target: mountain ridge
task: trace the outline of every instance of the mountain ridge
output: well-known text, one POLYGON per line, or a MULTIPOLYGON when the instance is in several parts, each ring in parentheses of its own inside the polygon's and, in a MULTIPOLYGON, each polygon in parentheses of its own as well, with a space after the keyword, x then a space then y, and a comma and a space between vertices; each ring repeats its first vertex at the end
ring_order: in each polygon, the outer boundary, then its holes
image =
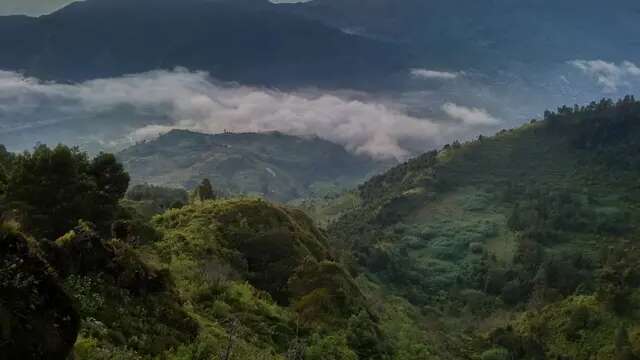
POLYGON ((464 358, 510 358, 535 359, 570 354, 576 359, 589 359, 589 351, 596 351, 604 358, 612 358, 631 346, 638 353, 636 345, 613 346, 615 332, 635 331, 638 287, 638 262, 631 260, 640 231, 638 227, 640 190, 637 182, 640 142, 640 103, 630 96, 617 102, 604 100, 584 106, 562 107, 556 112, 546 112, 543 120, 463 144, 455 143, 423 155, 373 178, 359 187, 357 205, 328 227, 331 238, 353 266, 386 285, 388 290, 445 322, 445 332, 477 334, 473 339, 457 338, 468 353, 464 358), (594 323, 579 323, 578 316, 583 316, 594 323), (621 271, 633 275, 620 281, 621 271))
POLYGON ((354 155, 338 145, 316 137, 296 137, 278 132, 262 133, 227 133, 211 135, 184 130, 173 130, 154 140, 136 145, 119 153, 118 157, 131 174, 134 182, 193 189, 203 178, 210 178, 219 189, 235 194, 260 194, 274 200, 285 201, 308 196, 315 191, 345 188, 385 167, 385 162, 377 162, 364 155, 354 155))
POLYGON ((226 1, 214 2, 192 0, 189 7, 181 2, 168 1, 118 2, 91 0, 73 3, 51 14, 36 18, 22 17, 0 17, 0 45, 9 55, 0 59, 0 69, 19 71, 42 79, 73 82, 178 67, 207 71, 219 79, 271 86, 290 87, 314 83, 318 86, 339 87, 351 82, 362 85, 373 82, 372 73, 387 74, 402 66, 404 55, 397 56, 401 51, 394 46, 347 34, 316 21, 277 11, 268 3, 259 7, 241 5, 226 1), (20 41, 9 35, 17 32, 22 34, 20 41), (119 24, 116 29, 111 25, 116 18, 119 24), (375 64, 366 59, 377 58, 375 64))
MULTIPOLYGON (((607 99, 584 106, 565 106, 523 126, 464 143, 455 142, 408 161, 366 181, 357 190, 325 198, 334 216, 323 231, 302 210, 254 198, 194 199, 186 204, 186 193, 150 186, 123 200, 129 176, 113 156, 104 153, 93 159, 75 149, 59 146, 52 150, 43 145, 30 153, 12 155, 0 149, 0 209, 4 224, 0 228, 0 241, 30 251, 0 253, 0 275, 17 271, 31 275, 40 271, 13 265, 42 253, 37 266, 51 267, 51 289, 71 295, 78 306, 41 306, 45 315, 64 311, 80 319, 80 329, 70 323, 59 351, 66 352, 77 335, 73 351, 77 359, 143 359, 161 356, 174 360, 213 356, 282 360, 294 355, 307 360, 325 360, 327 352, 342 360, 506 359, 542 359, 569 356, 576 360, 633 359, 640 355, 640 266, 637 242, 640 237, 640 102, 629 96, 616 102, 607 99), (136 202, 165 202, 151 219, 136 210, 136 202), (30 238, 19 231, 48 236, 64 234, 54 240, 30 238), (94 225, 83 220, 90 206, 94 225), (52 208, 49 198, 63 202, 52 208), (82 202, 88 196, 102 201, 82 202)), ((325 148, 307 145, 320 139, 303 139, 276 133, 207 135, 178 130, 132 150, 135 156, 199 162, 199 150, 233 151, 253 160, 265 155, 289 163, 313 163, 322 174, 324 167, 300 155, 300 143, 307 154, 325 154, 325 148)), ((40 354, 48 326, 55 327, 60 316, 42 320, 31 312, 19 323, 9 316, 8 326, 23 331, 22 323, 37 327, 35 343, 13 338, 0 343, 16 354, 40 354)), ((15 287, 12 278, 0 277, 0 287, 15 287)), ((10 301, 11 309, 24 309, 24 302, 10 301)), ((27 292, 38 287, 27 281, 20 290, 27 292)), ((36 297, 26 304, 41 305, 36 297)))

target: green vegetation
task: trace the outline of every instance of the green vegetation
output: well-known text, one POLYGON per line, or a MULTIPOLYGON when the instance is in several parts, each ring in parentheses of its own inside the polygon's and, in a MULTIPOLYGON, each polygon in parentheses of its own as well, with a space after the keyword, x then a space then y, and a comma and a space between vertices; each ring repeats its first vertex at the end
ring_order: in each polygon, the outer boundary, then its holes
POLYGON ((133 185, 127 192, 124 199, 121 202, 122 206, 134 208, 136 213, 148 220, 155 215, 160 214, 169 209, 175 208, 179 208, 185 205, 189 202, 189 195, 187 191, 183 189, 178 189, 155 186, 147 184, 133 185))
POLYGON ((208 178, 217 190, 236 196, 258 196, 281 202, 331 193, 357 184, 386 165, 372 160, 365 156, 353 155, 340 146, 318 138, 304 138, 286 135, 278 132, 264 133, 229 133, 210 135, 178 130, 174 130, 154 140, 135 145, 117 155, 136 183, 146 183, 192 190, 197 188, 204 178, 208 178))
POLYGON ((193 193, 150 185, 135 185, 125 194, 129 177, 110 154, 92 159, 72 148, 39 146, 34 152, 15 155, 0 150, 0 353, 23 359, 64 359, 71 350, 76 359, 271 359, 275 360, 356 359, 393 360, 452 359, 508 360, 513 359, 640 359, 640 251, 638 247, 640 208, 640 103, 629 97, 616 103, 606 100, 583 107, 561 109, 523 127, 464 144, 457 143, 416 158, 366 182, 356 190, 295 202, 301 210, 256 198, 223 196, 219 182, 202 179, 193 193))
POLYGON ((372 359, 384 359, 391 352, 379 321, 354 279, 331 255, 327 238, 303 212, 257 199, 216 199, 215 190, 206 179, 191 198, 184 191, 147 185, 133 186, 126 195, 119 185, 128 177, 110 155, 103 155, 91 160, 83 153, 62 146, 52 149, 42 146, 33 152, 4 158, 3 177, 8 185, 2 220, 21 230, 2 231, 8 245, 21 250, 15 254, 8 250, 0 272, 3 278, 1 303, 2 339, 8 353, 26 359, 38 359, 46 354, 63 360, 74 343, 73 351, 76 359, 251 359, 317 358, 330 347, 335 359, 355 359, 358 353, 372 359), (63 213, 47 209, 41 199, 30 195, 32 189, 65 199, 73 192, 79 192, 57 208, 69 211, 70 219, 54 223, 63 213), (80 206, 96 206, 98 216, 80 218, 80 206), (81 195, 93 199, 103 195, 101 204, 74 202, 81 195), (22 184, 16 179, 27 179, 26 169, 44 168, 22 184), (23 341, 19 335, 36 327, 36 336, 23 341), (63 182, 63 175, 70 174, 85 180, 63 182), (52 327, 67 330, 59 335, 50 335, 52 327), (19 231, 37 235, 37 240, 20 235, 19 231), (42 294, 43 281, 48 281, 47 296, 42 294), (92 170, 98 168, 106 178, 101 178, 92 170), (41 209, 35 223, 35 212, 26 209, 41 209), (32 300, 20 303, 25 294, 32 300), (47 315, 41 320, 34 311, 47 315), (26 201, 14 201, 21 195, 26 201))
POLYGON ((79 318, 72 305, 72 301, 62 287, 56 275, 34 249, 32 244, 15 229, 8 225, 1 225, 0 233, 0 357, 4 359, 23 359, 56 358, 63 359, 73 346, 79 326, 79 318))
MULTIPOLYGON (((597 350, 599 358, 614 358, 619 352, 614 345, 614 333, 618 327, 632 327, 639 322, 634 311, 640 303, 635 300, 637 258, 612 257, 612 253, 634 253, 630 244, 637 239, 640 195, 637 179, 640 142, 640 104, 630 96, 616 103, 606 100, 583 107, 561 108, 556 113, 546 112, 544 121, 535 121, 516 130, 504 131, 491 138, 482 137, 466 144, 455 144, 412 160, 368 181, 359 188, 360 205, 328 227, 332 245, 352 257, 344 260, 359 271, 374 275, 387 291, 407 299, 424 313, 435 311, 445 320, 448 334, 472 333, 479 335, 464 341, 468 348, 463 357, 490 359, 539 358, 566 355, 575 359, 586 359, 597 350), (584 308, 575 313, 562 309, 564 305, 590 298, 590 306, 609 309, 602 317, 612 313, 618 318, 607 327, 594 327, 584 342, 553 342, 558 336, 551 327, 569 322, 582 327, 584 308), (507 328, 518 339, 516 344, 492 340, 490 333, 507 328), (549 313, 549 318, 541 317, 538 308, 549 313), (520 317, 533 320, 511 320, 520 317)), ((623 345, 628 356, 638 356, 631 345, 623 345)))
POLYGON ((84 153, 61 145, 51 150, 45 146, 39 146, 33 152, 17 155, 12 161, 11 169, 6 177, 6 202, 16 211, 15 215, 26 231, 36 236, 49 237, 53 238, 62 235, 81 219, 94 222, 103 229, 110 226, 118 202, 127 190, 130 179, 113 155, 102 154, 90 161, 84 153))

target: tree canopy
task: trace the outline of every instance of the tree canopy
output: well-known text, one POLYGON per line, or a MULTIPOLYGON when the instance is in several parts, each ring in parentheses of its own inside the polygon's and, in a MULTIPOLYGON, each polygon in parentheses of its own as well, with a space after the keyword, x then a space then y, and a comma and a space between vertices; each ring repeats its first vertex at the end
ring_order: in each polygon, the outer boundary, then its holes
POLYGON ((80 219, 94 222, 100 227, 108 226, 113 218, 119 200, 125 194, 130 178, 112 154, 101 154, 90 160, 88 155, 75 148, 59 145, 52 149, 45 145, 39 145, 32 153, 26 152, 16 156, 6 173, 6 201, 10 209, 16 211, 18 219, 24 228, 36 236, 54 238, 62 235, 75 226, 80 219))

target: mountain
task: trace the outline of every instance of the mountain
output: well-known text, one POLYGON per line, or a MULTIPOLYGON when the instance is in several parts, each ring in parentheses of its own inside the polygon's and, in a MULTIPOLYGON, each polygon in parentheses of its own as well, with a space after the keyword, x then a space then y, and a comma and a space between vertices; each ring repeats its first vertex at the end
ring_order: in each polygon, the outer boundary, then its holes
POLYGON ((475 1, 471 0, 435 1, 409 0, 400 1, 388 0, 315 0, 307 3, 279 5, 287 12, 301 15, 367 37, 404 44, 422 52, 424 64, 452 69, 478 69, 482 71, 504 70, 507 65, 517 63, 529 65, 549 64, 577 59, 635 60, 639 56, 637 39, 640 32, 635 25, 640 9, 638 2, 631 0, 614 0, 605 4, 597 0, 570 0, 555 2, 540 0, 511 1, 505 0, 475 1), (602 11, 606 11, 611 21, 602 22, 602 11))
MULTIPOLYGON (((265 359, 344 360, 515 359, 634 359, 640 356, 640 251, 636 243, 640 237, 640 103, 630 96, 618 101, 604 100, 584 106, 563 107, 523 126, 462 144, 456 142, 397 166, 334 199, 339 205, 350 199, 348 208, 337 206, 342 215, 320 230, 302 210, 258 199, 238 198, 197 201, 173 206, 151 219, 135 211, 135 201, 184 202, 184 193, 143 186, 122 202, 128 177, 114 157, 103 153, 92 160, 75 148, 39 146, 33 153, 11 154, 0 150, 0 301, 1 351, 9 357, 66 359, 71 350, 76 359, 265 359), (45 237, 62 232, 56 240, 45 237)), ((263 154, 295 154, 301 144, 312 153, 317 139, 302 139, 274 133, 205 135, 176 130, 151 143, 138 145, 141 157, 148 148, 169 159, 196 149, 241 148, 263 154)))
POLYGON ((89 223, 83 223, 56 241, 31 242, 15 229, 0 226, 2 284, 3 341, 0 346, 2 358, 41 359, 66 359, 72 347, 75 359, 138 359, 159 356, 175 359, 205 359, 215 354, 241 359, 262 358, 277 359, 275 352, 299 351, 298 338, 320 328, 323 332, 308 346, 319 354, 328 346, 335 352, 355 357, 354 350, 373 355, 380 345, 370 348, 348 338, 342 330, 355 325, 351 339, 366 332, 373 343, 385 341, 379 331, 379 321, 370 312, 365 298, 351 276, 331 258, 325 236, 313 226, 312 221, 299 211, 269 204, 260 200, 232 200, 187 206, 155 218, 153 226, 162 236, 151 243, 147 237, 134 247, 126 241, 135 229, 129 224, 122 231, 116 230, 112 239, 103 238, 89 223))
POLYGON ((0 69, 19 70, 47 80, 76 81, 178 67, 210 71, 214 77, 224 80, 284 87, 309 86, 376 89, 394 84, 412 67, 428 67, 496 73, 524 66, 530 71, 540 71, 542 67, 577 59, 634 60, 639 57, 636 22, 640 8, 634 0, 614 0, 605 6, 611 20, 602 26, 601 11, 604 7, 599 0, 550 2, 542 0, 511 1, 507 0, 476 1, 366 0, 318 0, 295 4, 272 4, 265 0, 216 0, 161 1, 90 0, 74 3, 49 15, 36 18, 17 16, 0 17, 0 44, 5 54, 0 60, 0 69))
POLYGON ((224 80, 281 87, 307 85, 340 87, 349 84, 365 86, 402 67, 406 57, 398 46, 347 34, 318 22, 274 10, 268 1, 241 2, 194 0, 182 1, 162 0, 158 1, 90 0, 74 3, 52 14, 36 18, 20 16, 0 17, 0 46, 4 54, 0 59, 0 69, 18 71, 47 80, 78 81, 178 67, 208 71, 215 77, 224 80))
POLYGON ((461 358, 508 359, 536 359, 566 356, 575 359, 588 359, 597 352, 601 358, 613 358, 623 353, 638 354, 637 340, 640 275, 640 265, 637 260, 637 240, 640 235, 640 187, 638 181, 640 158, 640 102, 628 97, 616 103, 606 100, 583 107, 562 107, 555 113, 547 112, 543 121, 535 121, 522 127, 463 144, 455 143, 441 150, 428 153, 373 178, 358 188, 356 206, 328 228, 334 245, 352 258, 346 261, 378 282, 391 293, 407 299, 440 325, 436 328, 457 338, 461 358))
POLYGON ((91 158, 77 149, 60 145, 53 149, 41 145, 31 153, 9 154, 0 146, 0 318, 0 359, 111 359, 204 359, 218 357, 225 359, 283 359, 279 354, 291 353, 317 360, 329 349, 341 358, 354 359, 358 356, 379 360, 390 351, 381 324, 353 276, 337 261, 328 245, 328 237, 300 210, 257 199, 222 199, 182 203, 150 220, 130 207, 133 202, 182 196, 177 192, 148 187, 140 189, 119 205, 130 179, 113 155, 103 154, 91 158))
POLYGON ((303 138, 277 133, 232 133, 209 135, 180 130, 174 130, 154 140, 138 144, 119 153, 118 157, 132 177, 134 183, 143 183, 192 189, 204 178, 209 178, 217 189, 233 194, 245 194, 262 195, 272 200, 285 201, 352 186, 381 169, 385 164, 373 160, 366 156, 353 155, 339 145, 315 137, 303 138))

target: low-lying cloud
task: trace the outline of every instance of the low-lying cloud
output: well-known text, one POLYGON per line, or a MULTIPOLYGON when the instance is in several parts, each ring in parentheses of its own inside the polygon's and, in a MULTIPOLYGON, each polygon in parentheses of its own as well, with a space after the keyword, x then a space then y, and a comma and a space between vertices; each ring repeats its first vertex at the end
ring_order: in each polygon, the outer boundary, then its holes
MULTIPOLYGON (((239 85, 218 83, 203 72, 178 71, 157 71, 118 78, 95 80, 77 84, 63 84, 43 82, 11 72, 0 72, 0 142, 22 138, 27 141, 53 141, 98 142, 104 146, 121 147, 137 141, 148 139, 173 129, 184 129, 210 133, 279 131, 295 135, 315 135, 342 145, 354 153, 369 155, 376 158, 393 158, 402 159, 412 154, 479 131, 479 127, 496 125, 498 121, 484 110, 446 103, 441 113, 459 121, 412 116, 401 108, 373 100, 356 100, 345 95, 307 91, 291 93, 239 85), (412 148, 409 144, 420 144, 420 149, 412 148), (54 132, 58 137, 50 139, 54 132)), ((33 143, 21 146, 28 149, 33 143)))
POLYGON ((640 79, 640 68, 630 61, 624 61, 618 64, 601 60, 574 60, 569 62, 569 64, 579 69, 596 80, 598 84, 602 86, 603 91, 610 93, 616 93, 620 87, 630 87, 632 81, 636 81, 640 79))
POLYGON ((418 79, 444 80, 450 80, 457 79, 465 74, 462 72, 453 72, 441 71, 425 69, 415 68, 410 71, 411 76, 418 79))
POLYGON ((446 103, 442 106, 442 110, 451 118, 461 121, 463 124, 471 126, 485 126, 498 125, 501 121, 490 114, 486 110, 479 108, 473 108, 462 106, 452 103, 446 103))

